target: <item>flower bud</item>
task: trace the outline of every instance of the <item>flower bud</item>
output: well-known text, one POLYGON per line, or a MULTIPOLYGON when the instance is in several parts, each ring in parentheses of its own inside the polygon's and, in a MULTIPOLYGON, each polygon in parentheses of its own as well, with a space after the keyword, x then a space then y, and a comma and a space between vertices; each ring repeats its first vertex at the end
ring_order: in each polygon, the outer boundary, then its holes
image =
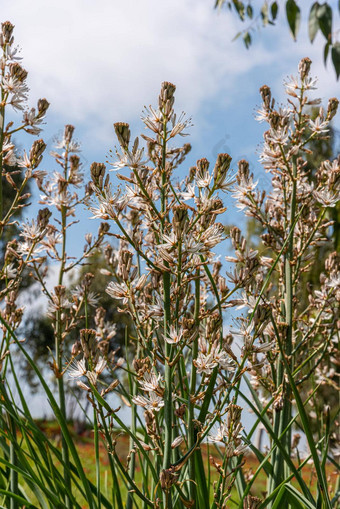
POLYGON ((334 97, 329 99, 327 110, 327 120, 329 121, 336 115, 339 103, 339 101, 338 99, 334 97))
POLYGON ((11 77, 16 79, 21 82, 23 82, 26 80, 28 73, 24 68, 23 69, 19 63, 11 63, 9 67, 9 69, 11 77))
POLYGON ((271 105, 271 89, 267 85, 263 85, 260 89, 260 94, 263 102, 266 109, 270 109, 271 105))
POLYGON ((42 230, 45 229, 48 224, 49 220, 50 216, 51 218, 52 212, 47 208, 43 208, 45 209, 40 209, 38 213, 37 222, 39 226, 42 230))
POLYGON ((36 168, 40 163, 42 159, 42 155, 45 149, 46 149, 46 145, 44 141, 40 139, 33 142, 29 155, 29 157, 32 169, 36 168))
POLYGON ((162 85, 161 91, 159 97, 159 107, 162 111, 163 110, 165 109, 167 114, 169 114, 172 107, 174 103, 174 95, 176 88, 176 86, 169 82, 163 82, 162 85))
POLYGON ((39 118, 45 115, 46 112, 49 107, 50 103, 44 98, 43 99, 39 99, 38 102, 37 106, 38 108, 38 116, 39 118))
POLYGON ((292 449, 293 449, 297 448, 301 438, 301 435, 299 433, 295 433, 293 436, 292 443, 292 449))
POLYGON ((64 136, 65 143, 68 144, 71 142, 74 131, 74 129, 75 129, 73 125, 67 124, 69 125, 65 125, 64 136))
POLYGON ((184 440, 182 436, 179 436, 175 438, 171 444, 171 448, 173 449, 179 446, 183 441, 184 440))
POLYGON ((227 420, 228 424, 228 428, 235 428, 239 423, 241 418, 242 408, 239 406, 234 404, 230 404, 228 407, 228 418, 227 420))
POLYGON ((75 357, 81 353, 82 353, 81 343, 78 339, 73 345, 71 351, 72 358, 73 357, 75 357))
POLYGON ((176 233, 177 237, 180 237, 186 228, 187 221, 188 215, 188 207, 184 204, 182 204, 174 207, 173 211, 174 213, 172 222, 176 233))
POLYGON ((11 22, 7 21, 6 21, 1 24, 2 32, 2 36, 4 40, 4 43, 10 43, 10 45, 13 41, 11 39, 14 27, 14 26, 11 22))
POLYGON ((218 154, 216 163, 214 169, 214 173, 213 173, 216 184, 224 180, 226 174, 229 169, 230 165, 232 159, 230 155, 226 153, 220 153, 222 154, 218 154))
POLYGON ((243 509, 259 509, 257 508, 261 505, 262 501, 260 498, 249 495, 247 495, 244 500, 243 503, 243 509))
POLYGON ((303 58, 300 62, 298 68, 300 75, 302 81, 308 76, 310 69, 312 61, 307 57, 305 58, 303 58))
POLYGON ((129 277, 129 273, 131 268, 133 255, 130 251, 124 249, 120 251, 119 255, 120 255, 119 259, 118 270, 117 270, 119 275, 121 276, 124 281, 127 281, 129 277))
POLYGON ((159 477, 160 481, 161 489, 164 491, 168 491, 176 481, 177 480, 177 476, 171 468, 163 470, 162 470, 159 477))
POLYGON ((198 160, 196 164, 197 164, 197 169, 203 173, 207 172, 209 167, 209 161, 205 158, 201 158, 203 159, 198 160))
POLYGON ((95 186, 99 188, 100 189, 102 189, 105 175, 105 172, 106 168, 104 163, 100 163, 94 162, 91 165, 90 169, 91 173, 91 177, 95 186))
POLYGON ((249 178, 249 163, 245 160, 243 159, 238 162, 238 172, 236 176, 237 181, 240 185, 241 181, 248 182, 249 178))
POLYGON ((110 228, 109 224, 105 222, 102 222, 99 227, 98 231, 98 235, 101 236, 108 232, 110 228))
POLYGON ((97 346, 96 335, 96 331, 92 329, 84 329, 80 330, 80 341, 83 353, 85 358, 87 359, 92 355, 96 353, 97 346))
POLYGON ((114 124, 114 126, 115 132, 118 139, 118 141, 121 147, 125 150, 127 150, 129 145, 130 139, 130 134, 131 136, 129 125, 130 124, 122 122, 118 122, 114 124))

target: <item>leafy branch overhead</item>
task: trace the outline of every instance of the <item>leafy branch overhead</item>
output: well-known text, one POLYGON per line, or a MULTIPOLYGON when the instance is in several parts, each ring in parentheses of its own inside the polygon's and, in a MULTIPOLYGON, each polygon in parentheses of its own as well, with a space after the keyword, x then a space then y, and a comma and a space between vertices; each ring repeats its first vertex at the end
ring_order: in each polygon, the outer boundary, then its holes
MULTIPOLYGON (((232 12, 235 13, 242 22, 248 22, 248 27, 237 33, 234 40, 242 36, 245 45, 247 49, 251 46, 253 33, 261 26, 265 27, 269 25, 275 26, 280 10, 284 11, 291 34, 296 42, 300 26, 302 13, 299 4, 294 0, 287 0, 284 2, 270 1, 264 0, 262 6, 258 5, 254 8, 251 0, 247 3, 236 0, 231 1, 221 0, 215 0, 215 8, 219 9, 225 6, 232 12)), ((338 80, 340 74, 340 43, 339 38, 340 28, 336 29, 333 22, 334 14, 340 13, 340 2, 338 2, 338 9, 334 9, 328 2, 321 3, 317 2, 313 2, 310 8, 308 19, 308 31, 310 42, 313 43, 319 31, 325 37, 325 43, 323 51, 325 66, 330 55, 338 80)), ((305 7, 307 2, 299 3, 305 7)))

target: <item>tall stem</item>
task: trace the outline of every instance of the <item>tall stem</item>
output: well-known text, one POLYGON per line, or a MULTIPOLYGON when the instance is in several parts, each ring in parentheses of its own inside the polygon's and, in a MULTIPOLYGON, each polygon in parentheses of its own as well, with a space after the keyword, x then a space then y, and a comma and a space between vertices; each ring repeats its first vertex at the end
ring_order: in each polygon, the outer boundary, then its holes
MULTIPOLYGON (((188 402, 188 449, 190 450, 196 442, 194 424, 194 405, 191 401, 191 396, 195 393, 197 377, 196 366, 192 364, 190 380, 190 386, 188 402)), ((189 486, 189 499, 195 501, 196 499, 195 465, 195 460, 196 452, 189 458, 189 465, 188 463, 190 481, 189 486)), ((195 325, 198 330, 199 323, 200 299, 200 269, 198 268, 196 272, 195 289, 195 304, 194 315, 195 325)), ((192 346, 192 360, 196 359, 198 354, 198 335, 197 333, 192 346)))
MULTIPOLYGON (((164 398, 165 402, 164 406, 165 438, 163 462, 163 469, 169 468, 171 460, 172 426, 172 372, 170 363, 171 355, 171 345, 165 341, 165 389, 164 398)), ((162 168, 161 207, 162 221, 161 226, 162 234, 164 231, 164 226, 167 207, 167 188, 166 161, 167 123, 165 113, 164 115, 162 145, 162 168)), ((168 335, 171 321, 170 292, 170 284, 171 286, 170 273, 167 271, 163 271, 163 288, 164 310, 164 336, 168 335)))
MULTIPOLYGON (((5 97, 3 88, 1 86, 1 94, 0 117, 0 222, 3 218, 3 187, 2 183, 3 173, 3 153, 2 153, 4 138, 5 113, 5 106, 4 102, 5 97)), ((0 237, 2 236, 3 229, 1 224, 0 233, 0 237)), ((4 76, 4 70, 2 70, 2 79, 4 76)))
MULTIPOLYGON (((292 264, 294 256, 294 231, 290 236, 284 260, 284 303, 283 310, 285 318, 286 328, 286 332, 284 340, 284 351, 289 361, 292 350, 293 322, 293 275, 292 264)), ((284 404, 282 409, 276 411, 274 419, 274 432, 277 436, 281 436, 282 432, 286 429, 291 418, 292 408, 290 397, 291 392, 289 386, 285 381, 283 360, 282 355, 280 352, 277 363, 277 389, 283 384, 284 404)), ((275 488, 289 473, 286 471, 284 459, 281 452, 277 450, 273 452, 273 478, 270 482, 271 493, 275 488)), ((293 160, 292 185, 290 203, 290 211, 289 232, 294 228, 296 212, 296 184, 297 170, 296 159, 293 160)), ((285 450, 290 457, 291 439, 291 429, 289 428, 283 439, 285 450)))
MULTIPOLYGON (((135 476, 136 460, 136 453, 133 449, 135 444, 132 436, 130 436, 130 451, 129 476, 133 481, 135 476)), ((136 435, 137 414, 137 410, 136 405, 132 405, 131 410, 131 429, 132 435, 136 435)), ((129 383, 131 395, 132 397, 136 396, 137 392, 137 383, 131 375, 129 370, 129 383)), ((132 492, 129 491, 126 504, 126 509, 132 509, 134 500, 132 492)), ((138 342, 136 356, 137 360, 139 357, 139 349, 140 347, 138 342)), ((128 347, 127 336, 126 339, 126 352, 128 351, 128 347)), ((133 486, 130 486, 130 490, 133 490, 133 486)), ((127 329, 126 331, 126 337, 127 335, 127 329)))
MULTIPOLYGON (((65 392, 63 376, 61 374, 63 370, 62 361, 62 345, 63 341, 62 320, 62 311, 60 308, 57 313, 57 317, 55 341, 55 351, 58 374, 58 389, 60 410, 67 423, 66 412, 65 392)), ((62 286, 66 259, 66 238, 67 216, 67 207, 63 205, 61 207, 61 220, 62 244, 61 263, 59 273, 58 284, 62 286)), ((69 450, 65 439, 62 435, 62 456, 64 464, 64 481, 66 486, 71 494, 71 480, 70 471, 69 450)), ((65 180, 67 180, 68 152, 67 148, 65 152, 64 175, 65 180)), ((71 499, 67 496, 65 501, 67 508, 72 508, 71 499)))

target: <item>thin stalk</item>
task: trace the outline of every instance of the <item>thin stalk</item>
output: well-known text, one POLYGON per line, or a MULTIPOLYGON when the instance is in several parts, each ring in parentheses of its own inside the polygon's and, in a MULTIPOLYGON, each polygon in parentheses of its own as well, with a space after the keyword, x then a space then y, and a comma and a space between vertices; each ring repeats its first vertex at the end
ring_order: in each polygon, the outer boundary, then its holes
MULTIPOLYGON (((293 322, 293 271, 292 266, 294 254, 294 227, 296 212, 297 169, 296 158, 294 158, 291 176, 292 180, 292 184, 290 204, 290 220, 289 229, 292 234, 290 235, 287 252, 284 257, 284 287, 285 289, 283 309, 286 323, 286 333, 284 346, 284 350, 289 359, 290 357, 292 350, 293 322)), ((284 378, 284 367, 281 353, 279 354, 277 362, 277 371, 276 387, 284 386, 285 401, 282 409, 275 411, 274 418, 274 432, 276 436, 280 436, 290 420, 292 410, 292 406, 290 400, 290 389, 284 378)), ((269 492, 270 494, 283 479, 283 475, 288 476, 281 451, 275 450, 273 454, 273 476, 269 482, 269 492)), ((288 455, 290 455, 291 441, 291 430, 289 430, 283 440, 288 455)))
MULTIPOLYGON (((4 135, 5 113, 5 103, 4 99, 6 94, 1 86, 1 93, 0 116, 0 225, 3 217, 3 187, 2 183, 3 173, 3 151, 2 153, 4 139, 4 135)), ((3 229, 1 224, 0 234, 0 238, 2 236, 3 229)), ((2 70, 2 79, 4 75, 4 70, 2 70)))
MULTIPOLYGON (((164 414, 165 436, 163 463, 163 469, 169 468, 171 462, 172 448, 171 450, 172 436, 172 370, 170 365, 171 353, 171 345, 167 342, 165 342, 165 369, 164 414)), ((162 169, 161 208, 162 220, 161 227, 163 234, 167 205, 167 199, 166 188, 167 184, 166 165, 166 145, 167 123, 165 113, 164 115, 163 125, 162 164, 162 169)), ((164 335, 168 335, 171 321, 170 292, 171 283, 169 271, 164 271, 163 274, 164 322, 164 335)))
MULTIPOLYGON (((196 441, 194 425, 194 405, 191 400, 191 395, 195 394, 196 382, 196 366, 192 363, 190 379, 190 387, 188 399, 188 448, 191 449, 194 445, 196 441)), ((189 479, 190 479, 189 486, 189 499, 194 501, 197 500, 196 493, 195 470, 195 460, 196 452, 189 459, 188 463, 189 479)), ((195 288, 195 301, 194 318, 196 329, 199 325, 200 297, 200 271, 199 267, 196 271, 195 288)), ((197 333, 192 346, 192 360, 196 359, 198 354, 198 335, 197 333)))
MULTIPOLYGON (((135 475, 136 457, 136 453, 134 449, 134 440, 130 435, 130 455, 129 472, 129 476, 133 481, 135 475)), ((135 404, 131 404, 131 430, 132 436, 136 434, 137 409, 135 404)), ((130 391, 131 397, 136 396, 137 392, 137 384, 133 376, 132 378, 130 371, 128 377, 130 391)), ((129 491, 127 498, 126 505, 126 509, 131 509, 134 501, 133 494, 129 491)), ((128 350, 127 333, 127 329, 126 327, 125 337, 126 353, 128 350)), ((139 359, 139 343, 137 349, 136 358, 139 359)), ((133 487, 131 484, 129 489, 133 491, 133 487)), ((128 366, 129 369, 129 363, 128 366)))
MULTIPOLYGON (((62 311, 60 308, 57 313, 57 318, 55 340, 55 352, 58 374, 58 379, 57 377, 59 400, 60 410, 67 424, 66 407, 64 382, 62 374, 63 370, 62 363, 62 345, 63 341, 62 324, 62 311)), ((63 204, 61 207, 61 224, 62 240, 61 263, 59 271, 58 285, 62 285, 63 283, 64 270, 66 262, 66 239, 67 217, 67 209, 63 204)), ((70 494, 72 492, 69 453, 68 446, 64 436, 62 435, 62 456, 64 464, 64 477, 65 485, 70 494)), ((67 182, 68 149, 66 147, 64 169, 64 177, 67 182)), ((66 496, 65 502, 68 509, 71 509, 72 505, 69 497, 66 496)))
POLYGON ((286 373, 296 402, 297 408, 302 425, 302 428, 306 436, 307 442, 309 446, 313 460, 318 480, 318 486, 321 492, 322 500, 326 509, 330 509, 331 507, 327 486, 327 482, 322 471, 313 435, 307 415, 305 411, 303 403, 292 374, 289 363, 287 360, 279 334, 273 316, 271 315, 273 325, 276 335, 278 338, 278 344, 284 364, 286 373))

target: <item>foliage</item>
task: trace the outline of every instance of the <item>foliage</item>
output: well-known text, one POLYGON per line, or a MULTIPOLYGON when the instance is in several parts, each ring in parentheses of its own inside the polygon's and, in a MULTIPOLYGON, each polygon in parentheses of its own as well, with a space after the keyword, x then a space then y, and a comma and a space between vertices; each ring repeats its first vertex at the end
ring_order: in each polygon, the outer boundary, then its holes
MULTIPOLYGON (((252 34, 261 21, 263 27, 270 25, 275 25, 283 3, 284 5, 285 14, 292 37, 296 40, 299 32, 301 19, 301 11, 299 4, 296 0, 287 0, 283 2, 264 0, 261 5, 253 7, 254 2, 250 0, 246 3, 238 0, 226 1, 228 0, 216 0, 215 4, 215 8, 221 8, 225 6, 232 12, 235 13, 242 22, 249 22, 249 26, 235 36, 235 39, 241 36, 247 49, 252 43, 252 34)), ((314 1, 310 7, 308 22, 308 31, 310 42, 313 43, 318 32, 321 32, 325 39, 324 54, 324 60, 325 66, 330 55, 338 79, 340 75, 340 41, 336 39, 336 35, 333 29, 333 12, 338 11, 327 2, 321 3, 314 1)), ((338 9, 340 13, 340 3, 338 9)))

